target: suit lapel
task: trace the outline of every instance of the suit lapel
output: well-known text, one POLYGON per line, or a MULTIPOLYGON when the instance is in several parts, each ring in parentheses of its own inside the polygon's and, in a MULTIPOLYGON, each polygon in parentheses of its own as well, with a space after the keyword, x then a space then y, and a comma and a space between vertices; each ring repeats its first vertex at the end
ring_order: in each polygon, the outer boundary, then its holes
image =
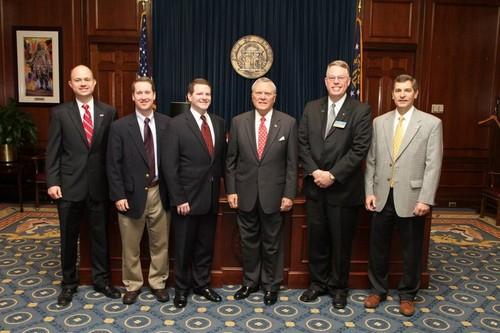
MULTIPOLYGON (((335 122, 339 121, 343 121, 347 122, 349 117, 350 119, 352 116, 352 111, 351 102, 349 98, 347 97, 344 102, 342 106, 334 120, 334 121, 330 130, 324 140, 334 133, 337 128, 334 126, 335 122)), ((326 126, 327 118, 326 116, 322 125, 324 129, 326 126)), ((326 103, 325 109, 327 109, 327 105, 326 103)), ((327 111, 325 111, 325 116, 327 113, 327 111)))
POLYGON ((273 112, 268 133, 261 160, 265 158, 267 152, 274 141, 279 131, 280 115, 279 115, 277 110, 273 110, 273 112))
POLYGON ((248 139, 250 144, 250 146, 254 154, 255 159, 258 161, 257 144, 255 130, 255 110, 253 110, 247 112, 247 116, 245 120, 246 124, 245 127, 248 135, 248 139))
POLYGON ((421 126, 421 120, 419 112, 417 109, 414 109, 413 114, 403 137, 403 139, 397 155, 395 159, 396 160, 398 159, 408 146, 420 128, 421 126))
MULTIPOLYGON (((129 116, 128 124, 129 126, 129 133, 132 139, 132 140, 143 159, 147 166, 148 162, 145 150, 144 142, 143 141, 138 122, 135 113, 134 113, 130 115, 129 116)), ((157 134, 158 136, 158 131, 157 134)))
POLYGON ((197 121, 192 114, 190 110, 189 110, 185 112, 186 121, 188 126, 193 133, 194 135, 202 146, 207 155, 210 157, 210 155, 206 144, 201 133, 201 131, 198 125, 197 121))
POLYGON ((393 130, 393 126, 395 114, 396 111, 392 111, 391 114, 386 117, 383 123, 383 134, 385 138, 386 147, 387 147, 388 154, 392 159, 392 148, 393 130))
POLYGON ((104 117, 104 113, 102 108, 100 106, 99 102, 94 100, 94 117, 93 122, 94 120, 93 127, 93 132, 92 143, 94 142, 94 138, 97 138, 97 134, 98 134, 102 126, 101 126, 103 122, 104 117))
POLYGON ((315 123, 310 126, 313 128, 321 128, 321 131, 320 136, 323 140, 325 139, 325 135, 324 134, 326 130, 327 117, 328 111, 327 109, 328 105, 327 100, 328 102, 328 97, 324 98, 320 106, 319 112, 315 114, 317 114, 317 115, 313 120, 315 123))
POLYGON ((78 105, 76 101, 74 101, 69 111, 69 115, 84 144, 89 148, 87 140, 85 135, 82 121, 80 113, 78 109, 78 105))

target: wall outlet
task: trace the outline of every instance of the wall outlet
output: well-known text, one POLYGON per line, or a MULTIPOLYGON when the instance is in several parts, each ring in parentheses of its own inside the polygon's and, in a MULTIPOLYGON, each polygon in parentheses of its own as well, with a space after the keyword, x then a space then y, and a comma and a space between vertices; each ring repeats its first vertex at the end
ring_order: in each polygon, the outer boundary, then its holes
POLYGON ((444 105, 442 104, 432 104, 431 107, 431 113, 437 113, 441 114, 444 113, 444 105))
POLYGON ((451 208, 455 208, 457 205, 457 203, 453 201, 450 201, 448 204, 449 207, 451 208))

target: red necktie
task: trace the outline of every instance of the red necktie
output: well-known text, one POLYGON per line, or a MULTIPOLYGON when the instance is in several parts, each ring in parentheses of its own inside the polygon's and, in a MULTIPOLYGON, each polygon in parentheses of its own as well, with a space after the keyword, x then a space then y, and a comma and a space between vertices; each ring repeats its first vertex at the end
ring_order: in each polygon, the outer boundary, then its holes
POLYGON ((260 125, 258 131, 258 145, 257 149, 259 161, 262 157, 267 138, 267 129, 265 125, 265 121, 266 121, 265 117, 261 117, 261 120, 260 125))
POLYGON ((152 133, 149 125, 150 119, 146 117, 144 120, 144 142, 146 154, 148 162, 149 172, 151 177, 150 180, 153 181, 155 177, 155 163, 154 146, 152 133))
POLYGON ((93 130, 93 125, 89 109, 89 105, 87 104, 83 104, 82 106, 85 111, 84 113, 83 120, 83 125, 85 133, 86 138, 89 145, 90 146, 92 142, 93 130))
POLYGON ((201 115, 202 123, 201 128, 201 132, 205 142, 207 146, 208 151, 211 157, 212 156, 213 156, 214 149, 213 144, 211 132, 208 123, 207 123, 205 115, 201 115))

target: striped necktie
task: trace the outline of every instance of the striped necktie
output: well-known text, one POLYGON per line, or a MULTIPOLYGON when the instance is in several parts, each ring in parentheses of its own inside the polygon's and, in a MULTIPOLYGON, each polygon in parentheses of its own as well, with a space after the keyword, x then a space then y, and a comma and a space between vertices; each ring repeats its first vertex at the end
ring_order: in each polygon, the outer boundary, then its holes
POLYGON ((83 125, 85 133, 86 138, 89 145, 90 146, 92 142, 93 130, 93 125, 92 120, 89 109, 89 105, 87 104, 83 104, 82 106, 85 111, 84 113, 83 120, 83 125))

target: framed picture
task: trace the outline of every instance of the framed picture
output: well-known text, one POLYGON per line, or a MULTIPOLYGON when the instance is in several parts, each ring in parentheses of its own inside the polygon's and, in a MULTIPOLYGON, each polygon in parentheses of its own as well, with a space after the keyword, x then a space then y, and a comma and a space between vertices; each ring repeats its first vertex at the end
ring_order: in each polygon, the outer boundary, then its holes
POLYGON ((61 52, 61 28, 22 27, 18 26, 13 28, 17 66, 17 101, 21 104, 31 104, 36 105, 57 104, 61 102, 62 87, 61 76, 62 61, 61 52))

